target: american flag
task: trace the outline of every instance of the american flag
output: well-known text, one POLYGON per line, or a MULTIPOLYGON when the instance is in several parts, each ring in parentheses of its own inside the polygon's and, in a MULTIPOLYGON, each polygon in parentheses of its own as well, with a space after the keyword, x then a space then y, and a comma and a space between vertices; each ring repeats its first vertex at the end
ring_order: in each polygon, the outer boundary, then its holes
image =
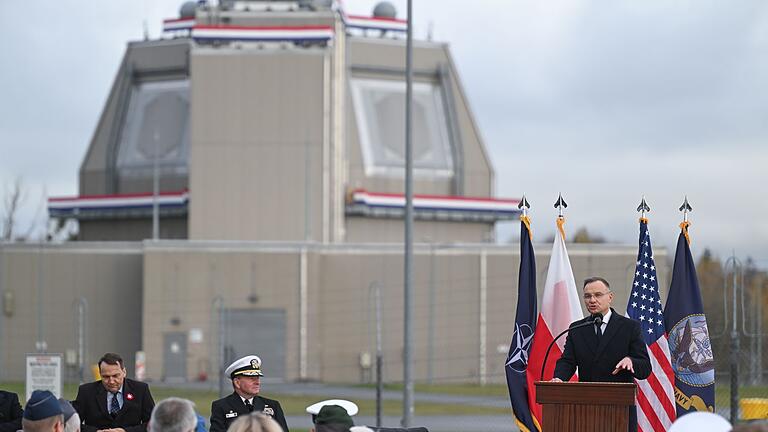
POLYGON ((644 340, 647 346, 652 366, 652 374, 645 380, 636 380, 638 391, 636 398, 638 421, 638 431, 648 432, 653 431, 663 432, 669 429, 676 416, 674 396, 674 373, 672 369, 667 335, 665 330, 662 301, 660 295, 656 268, 653 255, 647 219, 641 218, 640 223, 639 248, 632 288, 627 307, 627 316, 640 322, 644 340))

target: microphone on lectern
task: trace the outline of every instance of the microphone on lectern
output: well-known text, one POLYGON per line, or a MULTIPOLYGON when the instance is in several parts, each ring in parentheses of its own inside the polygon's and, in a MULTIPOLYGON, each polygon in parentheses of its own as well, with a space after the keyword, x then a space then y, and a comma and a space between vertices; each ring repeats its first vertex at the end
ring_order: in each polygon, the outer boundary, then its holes
POLYGON ((552 347, 557 340, 566 333, 567 333, 574 329, 587 326, 594 325, 598 326, 602 325, 603 319, 602 314, 598 313, 595 313, 586 321, 580 324, 570 327, 557 335, 549 345, 546 352, 542 366, 540 377, 540 381, 543 381, 543 378, 547 360, 552 347))

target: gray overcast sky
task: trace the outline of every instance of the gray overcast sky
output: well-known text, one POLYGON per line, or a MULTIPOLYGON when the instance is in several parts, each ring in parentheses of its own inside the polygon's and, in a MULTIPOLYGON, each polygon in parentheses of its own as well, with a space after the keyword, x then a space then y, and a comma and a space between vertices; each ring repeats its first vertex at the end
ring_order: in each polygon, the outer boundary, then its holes
MULTIPOLYGON (((693 207, 691 231, 695 253, 709 247, 722 257, 734 249, 740 257, 752 256, 761 267, 768 267, 768 201, 763 188, 768 178, 768 4, 763 0, 705 1, 567 1, 499 0, 463 1, 415 0, 416 35, 422 39, 431 25, 435 39, 449 42, 468 96, 493 161, 498 197, 519 197, 524 191, 533 205, 534 231, 539 240, 554 232, 554 200, 561 191, 569 204, 567 215, 570 233, 583 225, 613 242, 636 243, 638 218, 634 210, 644 193, 651 206, 651 231, 655 245, 673 247, 682 215, 676 211, 686 193, 693 207)), ((7 184, 20 174, 28 187, 22 224, 31 222, 44 186, 51 197, 77 194, 77 172, 128 40, 141 39, 144 19, 152 37, 159 37, 162 19, 176 17, 180 1, 73 0, 56 2, 0 2, 0 31, 5 42, 0 50, 0 182, 7 184)), ((368 15, 376 1, 345 0, 347 12, 368 15)), ((506 224, 499 229, 501 239, 517 236, 517 224, 506 224)), ((405 0, 396 0, 399 16, 405 17, 405 0)))

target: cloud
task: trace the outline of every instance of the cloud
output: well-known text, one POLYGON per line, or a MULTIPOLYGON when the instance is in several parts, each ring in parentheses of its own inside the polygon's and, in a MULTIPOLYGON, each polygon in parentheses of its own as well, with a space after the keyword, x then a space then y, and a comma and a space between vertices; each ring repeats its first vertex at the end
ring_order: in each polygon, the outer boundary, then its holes
MULTIPOLYGON (((686 0, 672 2, 483 0, 479 2, 425 0, 413 3, 417 37, 424 38, 430 26, 435 39, 449 42, 471 105, 495 167, 498 196, 517 197, 525 191, 534 206, 535 225, 543 229, 552 223, 556 194, 562 191, 569 202, 569 227, 585 226, 616 242, 636 242, 636 205, 643 193, 652 205, 651 228, 656 245, 673 247, 680 217, 676 210, 686 193, 692 201, 694 250, 710 247, 721 255, 735 252, 754 256, 761 265, 768 266, 768 255, 762 250, 768 231, 763 215, 768 211, 759 191, 766 180, 768 122, 768 3, 761 0, 726 2, 686 0)), ((13 67, 0 68, 0 82, 8 83, 0 100, 0 182, 21 175, 33 191, 47 189, 53 196, 77 193, 77 173, 128 41, 142 38, 144 21, 153 37, 159 36, 162 19, 175 16, 182 1, 127 1, 88 2, 77 0, 47 4, 38 10, 23 2, 0 2, 0 31, 15 42, 4 47, 4 60, 13 67)), ((353 14, 369 14, 378 0, 346 0, 346 8, 353 14)), ((516 234, 517 227, 508 223, 500 229, 500 239, 516 234)), ((396 0, 399 17, 405 17, 405 0, 396 0)))

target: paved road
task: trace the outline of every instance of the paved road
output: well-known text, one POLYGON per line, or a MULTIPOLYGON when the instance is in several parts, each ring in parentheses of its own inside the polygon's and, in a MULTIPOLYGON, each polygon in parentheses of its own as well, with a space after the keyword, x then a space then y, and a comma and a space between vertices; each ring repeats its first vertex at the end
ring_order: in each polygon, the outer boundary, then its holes
MULTIPOLYGON (((264 383, 264 390, 265 394, 269 392, 284 394, 303 395, 316 395, 322 398, 332 398, 365 399, 375 400, 375 388, 335 386, 317 383, 264 383)), ((483 396, 467 396, 448 394, 416 393, 414 397, 417 401, 422 402, 453 404, 490 407, 505 408, 510 408, 509 400, 505 397, 483 396)), ((385 400, 402 400, 403 391, 385 390, 382 395, 385 400)))
MULTIPOLYGON (((465 416, 451 416, 447 417, 427 416, 415 416, 413 426, 425 427, 431 432, 515 432, 519 431, 509 416, 481 416, 477 417, 465 416)), ((308 429, 312 426, 309 416, 304 417, 300 416, 287 416, 287 422, 291 428, 304 428, 308 429)), ((384 416, 382 426, 389 427, 399 427, 400 423, 400 417, 390 416, 384 416)), ((357 425, 375 425, 375 417, 355 416, 354 420, 357 425)))
MULTIPOLYGON (((510 415, 450 416, 414 416, 414 426, 426 426, 430 432, 518 432, 519 430, 514 423, 510 415)), ((263 380, 263 392, 268 397, 270 393, 279 394, 317 396, 317 400, 336 398, 355 400, 375 400, 375 388, 353 387, 315 383, 288 383, 263 380)), ((421 402, 453 404, 469 406, 509 408, 509 400, 505 397, 483 396, 466 396, 447 394, 415 393, 415 400, 421 402)), ((288 416, 287 421, 292 428, 311 428, 311 420, 308 416, 288 416)), ((217 388, 209 383, 188 383, 184 384, 168 384, 168 386, 212 389, 217 388)), ((399 427, 401 419, 399 416, 386 416, 382 419, 384 427, 399 427)), ((382 393, 385 400, 402 401, 402 391, 387 390, 382 393)), ((355 424, 375 425, 375 417, 355 416, 355 424)), ((152 385, 163 386, 164 384, 158 383, 152 385)))

